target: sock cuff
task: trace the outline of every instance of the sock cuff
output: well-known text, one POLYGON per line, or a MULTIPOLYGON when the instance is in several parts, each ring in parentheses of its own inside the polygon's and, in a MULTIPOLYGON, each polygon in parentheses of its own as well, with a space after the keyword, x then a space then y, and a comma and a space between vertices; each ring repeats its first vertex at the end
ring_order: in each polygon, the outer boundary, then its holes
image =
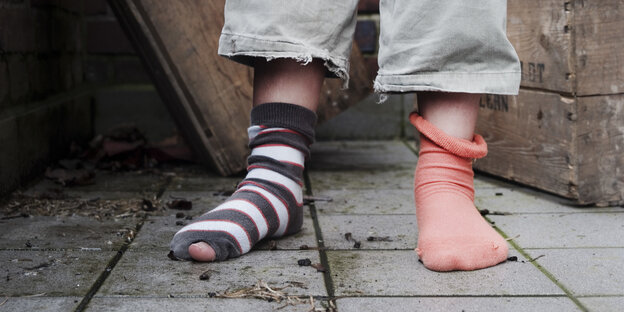
POLYGON ((306 137, 311 144, 314 140, 314 130, 317 119, 316 113, 304 107, 297 105, 285 103, 265 103, 254 107, 251 111, 251 124, 272 127, 281 127, 296 131, 306 137))
POLYGON ((416 127, 419 132, 437 145, 449 152, 457 156, 467 158, 481 158, 487 156, 487 145, 482 136, 475 134, 472 141, 453 137, 445 133, 419 115, 415 112, 412 112, 409 117, 411 123, 416 127))

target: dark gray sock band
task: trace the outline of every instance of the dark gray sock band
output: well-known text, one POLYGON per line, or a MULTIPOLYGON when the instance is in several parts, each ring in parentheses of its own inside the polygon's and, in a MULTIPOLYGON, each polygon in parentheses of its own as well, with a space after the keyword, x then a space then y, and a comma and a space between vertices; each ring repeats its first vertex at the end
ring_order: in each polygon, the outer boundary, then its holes
POLYGON ((297 105, 285 103, 265 103, 254 107, 251 111, 251 124, 272 127, 281 127, 296 131, 304 136, 308 140, 308 144, 314 143, 314 130, 317 119, 316 113, 304 107, 297 105))

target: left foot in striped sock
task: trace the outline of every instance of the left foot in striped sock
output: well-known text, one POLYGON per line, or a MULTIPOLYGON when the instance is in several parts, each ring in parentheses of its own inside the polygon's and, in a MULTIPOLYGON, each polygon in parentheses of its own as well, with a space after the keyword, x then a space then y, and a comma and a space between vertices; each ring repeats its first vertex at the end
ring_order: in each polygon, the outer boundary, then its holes
POLYGON ((267 237, 279 237, 299 232, 303 221, 303 167, 305 158, 309 156, 309 146, 313 140, 313 131, 316 119, 314 112, 296 105, 281 103, 266 103, 253 108, 251 115, 252 126, 249 130, 251 154, 248 160, 248 173, 245 179, 240 183, 236 192, 227 200, 216 208, 198 218, 196 222, 189 224, 177 232, 172 241, 170 247, 176 257, 188 260, 205 261, 223 260, 239 256, 248 252, 259 241, 267 237))

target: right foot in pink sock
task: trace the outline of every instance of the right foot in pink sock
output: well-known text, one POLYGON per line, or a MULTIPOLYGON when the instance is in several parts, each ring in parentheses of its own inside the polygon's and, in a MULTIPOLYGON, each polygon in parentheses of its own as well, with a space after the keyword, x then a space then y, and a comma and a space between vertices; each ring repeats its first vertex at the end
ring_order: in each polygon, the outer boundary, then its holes
POLYGON ((485 220, 474 206, 472 159, 483 157, 488 152, 484 139, 476 134, 473 142, 448 136, 418 115, 413 114, 409 118, 421 133, 421 145, 415 177, 415 198, 419 237, 417 252, 426 268, 436 271, 474 270, 493 266, 506 260, 508 252, 507 242, 485 220))

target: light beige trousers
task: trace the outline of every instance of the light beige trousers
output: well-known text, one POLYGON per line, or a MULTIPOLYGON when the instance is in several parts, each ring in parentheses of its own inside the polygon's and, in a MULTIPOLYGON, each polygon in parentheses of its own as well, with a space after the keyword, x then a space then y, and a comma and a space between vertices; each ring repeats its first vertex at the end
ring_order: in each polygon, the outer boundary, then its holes
MULTIPOLYGON (((382 93, 399 92, 432 91, 501 94, 517 94, 521 77, 518 57, 506 36, 506 0, 380 0, 380 34, 378 55, 379 71, 374 83, 375 91, 382 93)), ((221 33, 218 54, 251 66, 255 58, 293 58, 306 64, 314 58, 323 59, 329 75, 348 80, 349 56, 356 22, 357 0, 227 0, 225 8, 225 23, 221 33)))

